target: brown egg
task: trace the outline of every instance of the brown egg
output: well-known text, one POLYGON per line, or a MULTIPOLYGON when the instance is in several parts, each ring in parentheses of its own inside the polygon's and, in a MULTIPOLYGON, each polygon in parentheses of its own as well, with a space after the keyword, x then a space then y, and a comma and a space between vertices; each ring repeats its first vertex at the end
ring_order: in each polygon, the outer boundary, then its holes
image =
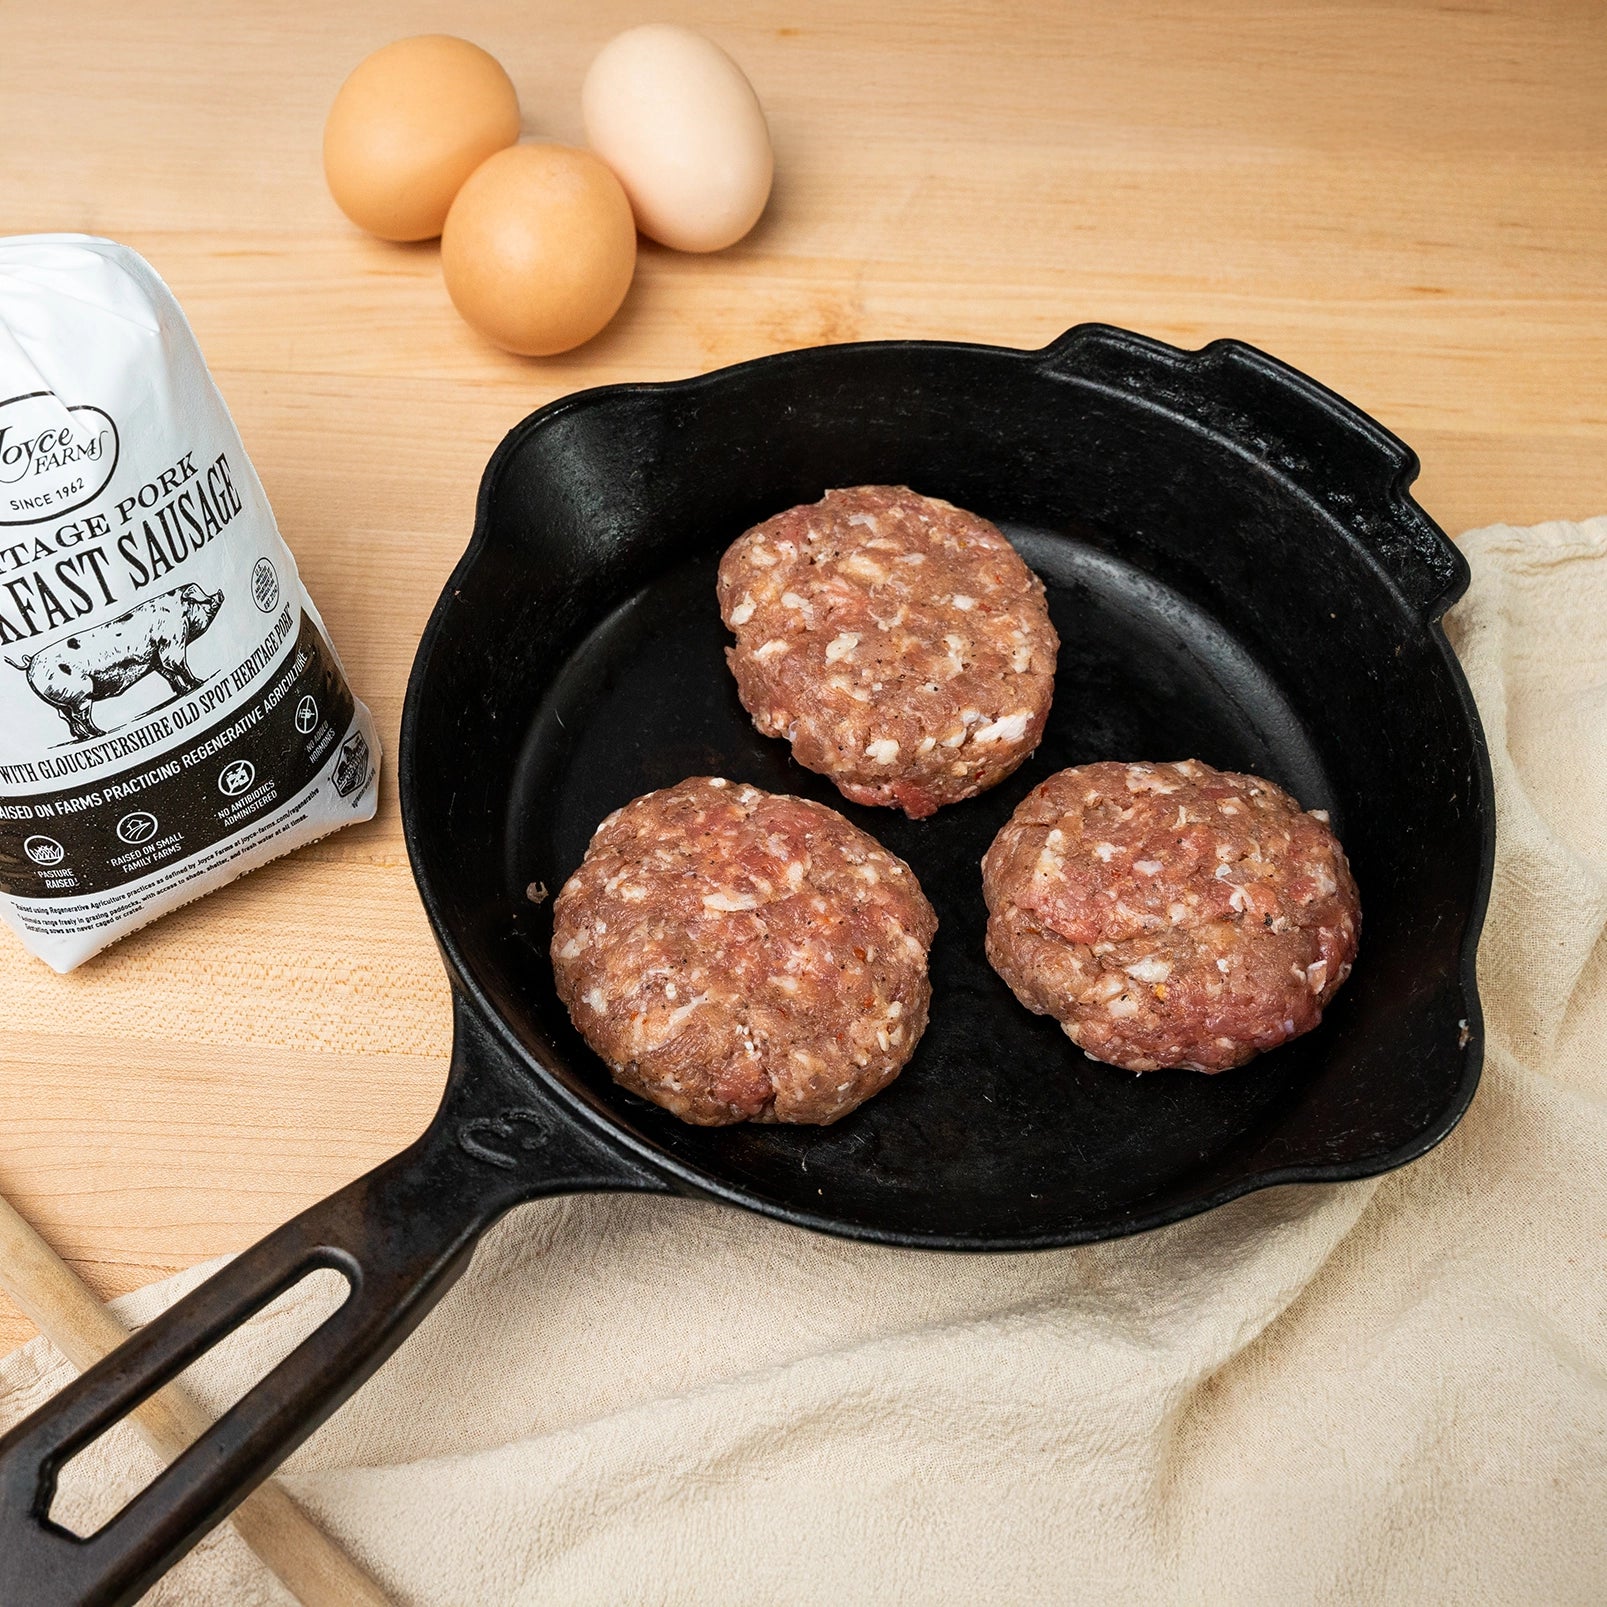
POLYGON ((619 182, 605 164, 587 151, 550 144, 518 145, 490 156, 465 182, 451 207, 442 236, 442 268, 450 298, 466 321, 495 345, 521 355, 551 355, 575 347, 598 333, 615 314, 631 284, 636 259, 636 229, 630 204, 619 182))
POLYGON ((336 203, 355 224, 383 238, 399 241, 423 240, 439 235, 454 197, 465 180, 492 153, 512 145, 519 137, 520 115, 515 88, 495 58, 466 40, 444 35, 427 35, 398 40, 366 57, 340 87, 325 124, 323 156, 326 179, 336 203))

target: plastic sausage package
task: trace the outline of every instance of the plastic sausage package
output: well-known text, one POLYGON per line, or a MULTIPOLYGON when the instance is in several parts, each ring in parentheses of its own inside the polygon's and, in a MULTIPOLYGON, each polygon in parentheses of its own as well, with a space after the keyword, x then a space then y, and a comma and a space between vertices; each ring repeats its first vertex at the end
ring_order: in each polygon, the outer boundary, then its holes
POLYGON ((317 837, 375 813, 379 751, 368 709, 355 699, 181 309, 158 275, 136 253, 106 240, 57 234, 0 240, 0 912, 31 952, 63 972, 149 920, 317 837))

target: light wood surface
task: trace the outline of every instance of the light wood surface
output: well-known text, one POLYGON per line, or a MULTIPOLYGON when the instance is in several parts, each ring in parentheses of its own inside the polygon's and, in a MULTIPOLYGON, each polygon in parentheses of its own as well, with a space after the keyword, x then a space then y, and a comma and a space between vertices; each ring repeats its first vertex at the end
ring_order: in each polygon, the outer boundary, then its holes
MULTIPOLYGON (((123 1342, 129 1332, 9 1203, 0 1197, 0 1281, 23 1314, 38 1327, 76 1368, 83 1372, 123 1342)), ((254 1553, 271 1569, 303 1607, 387 1607, 388 1597, 307 1515, 276 1480, 269 1479, 236 1508, 229 1520, 254 1553)), ((177 1382, 151 1396, 132 1415, 146 1440, 165 1462, 172 1462, 207 1429, 213 1417, 177 1382)))
MULTIPOLYGON (((0 234, 61 228, 109 234, 145 253, 185 305, 358 692, 373 707, 388 749, 380 815, 171 916, 64 979, 0 940, 0 1185, 101 1294, 113 1294, 245 1243, 406 1144, 430 1117, 450 1047, 446 987, 405 861, 390 761, 415 638, 468 533, 479 470, 506 428, 555 395, 600 382, 682 376, 778 348, 859 338, 935 336, 1037 346, 1080 320, 1111 320, 1188 346, 1229 334, 1263 345, 1349 396, 1415 445, 1424 462, 1420 499, 1447 528, 1607 512, 1607 16, 1599 4, 1159 3, 1149 0, 914 5, 857 0, 638 5, 619 0, 232 6, 86 3, 0 7, 0 234), (531 136, 579 139, 578 85, 592 53, 615 30, 650 17, 701 26, 745 64, 772 118, 779 177, 770 213, 746 243, 710 259, 646 248, 623 314, 593 345, 559 360, 514 360, 485 347, 451 312, 432 246, 396 247, 361 238, 334 210, 319 174, 320 121, 344 72, 396 35, 450 28, 497 53, 519 87, 531 136)), ((34 1329, 0 1299, 0 1350, 34 1329)))

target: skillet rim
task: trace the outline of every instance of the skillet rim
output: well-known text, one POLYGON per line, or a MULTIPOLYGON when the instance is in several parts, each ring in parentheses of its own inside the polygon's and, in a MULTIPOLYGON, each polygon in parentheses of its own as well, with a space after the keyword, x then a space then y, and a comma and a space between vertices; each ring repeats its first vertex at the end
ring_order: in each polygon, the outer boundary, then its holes
MULTIPOLYGON (((419 639, 408 677, 398 745, 398 792, 410 869, 453 988, 509 1059, 534 1079, 561 1116, 663 1180, 674 1193, 716 1200, 832 1236, 907 1248, 979 1252, 1031 1251, 1098 1242, 1155 1230, 1268 1188, 1295 1183, 1335 1183, 1382 1175, 1428 1154, 1456 1128, 1476 1093, 1484 1061, 1483 1009, 1477 981, 1477 955, 1493 883, 1496 830, 1494 785, 1487 741, 1470 687, 1442 626, 1444 613, 1465 594, 1472 577, 1466 558, 1409 493, 1421 463, 1407 443, 1337 393, 1265 351, 1236 339, 1217 339, 1191 351, 1107 324, 1079 323, 1039 349, 950 340, 900 339, 793 348, 675 380, 623 382, 566 393, 532 412, 507 431, 482 472, 470 540, 447 578, 419 639), (1319 408, 1335 427, 1363 437, 1391 465, 1378 502, 1393 519, 1409 519, 1428 534, 1447 563, 1447 579, 1425 598, 1414 598, 1363 533, 1357 543, 1383 582, 1419 623, 1448 680, 1472 743, 1474 805, 1479 815, 1479 856, 1461 943, 1458 974, 1467 1031, 1461 1074, 1451 1096, 1419 1133, 1389 1151, 1343 1161, 1291 1163, 1244 1176, 1214 1191, 1060 1230, 1015 1234, 959 1235, 892 1230, 765 1200, 630 1133, 606 1106, 572 1088, 517 1036, 468 962, 428 877, 414 806, 418 722, 425 678, 464 581, 490 543, 491 515, 506 464, 528 437, 573 412, 627 396, 696 393, 765 366, 819 353, 945 353, 1002 357, 1054 375, 1057 361, 1087 342, 1124 347, 1192 372, 1236 361, 1319 408)), ((1094 376, 1076 374, 1078 383, 1132 398, 1134 393, 1094 376)), ((1139 392, 1149 406, 1196 425, 1180 408, 1139 392)), ((1220 443, 1252 463, 1259 461, 1245 444, 1219 432, 1220 443)), ((461 1072, 456 1044, 445 1097, 461 1072)), ((1298 484, 1297 475, 1263 460, 1262 467, 1298 484)))

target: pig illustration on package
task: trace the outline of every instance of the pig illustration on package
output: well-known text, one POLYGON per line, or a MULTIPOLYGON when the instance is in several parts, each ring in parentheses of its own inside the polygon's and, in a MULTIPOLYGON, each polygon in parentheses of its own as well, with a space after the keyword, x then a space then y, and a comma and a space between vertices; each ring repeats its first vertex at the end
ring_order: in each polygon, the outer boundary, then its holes
POLYGON ((375 813, 380 747, 370 714, 352 689, 180 307, 152 268, 125 246, 79 235, 0 238, 0 918, 33 954, 63 972, 166 912, 320 836, 375 813))
POLYGON ((222 592, 209 593, 196 584, 189 583, 139 604, 112 620, 70 636, 32 654, 5 657, 8 664, 26 673, 33 693, 62 712, 73 740, 84 741, 103 734, 94 721, 91 701, 119 696, 153 671, 164 678, 175 696, 196 690, 202 683, 187 664, 187 646, 209 628, 223 601, 222 592))

